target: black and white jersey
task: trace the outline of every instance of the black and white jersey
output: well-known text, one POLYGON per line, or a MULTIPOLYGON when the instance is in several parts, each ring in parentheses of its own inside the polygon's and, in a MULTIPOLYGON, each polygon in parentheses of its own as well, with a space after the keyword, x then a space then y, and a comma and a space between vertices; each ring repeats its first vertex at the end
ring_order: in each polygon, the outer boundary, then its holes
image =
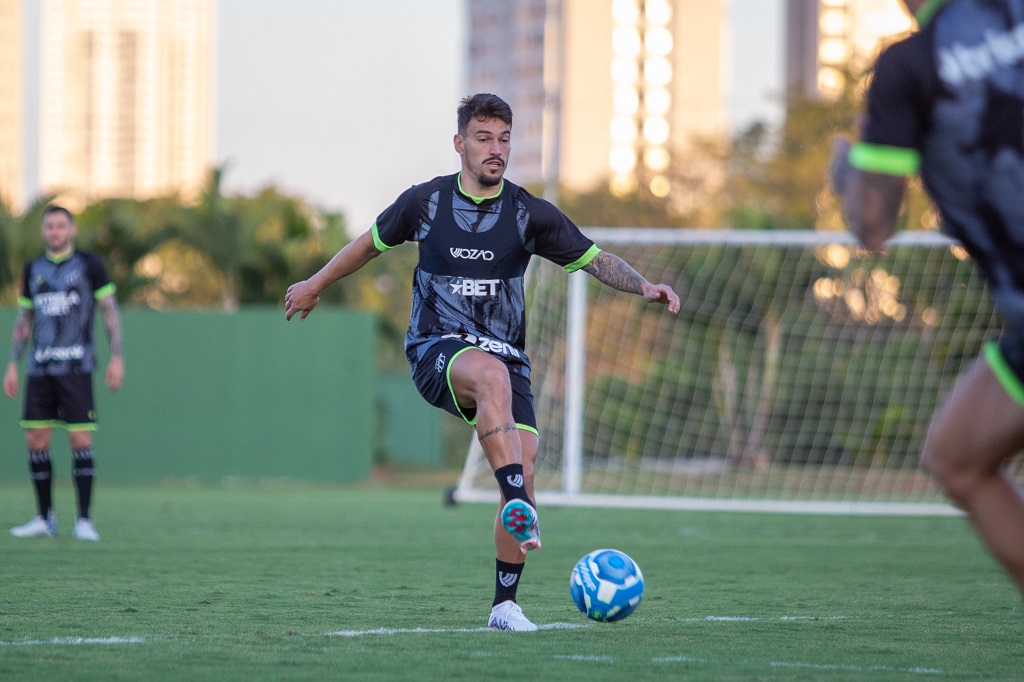
POLYGON ((861 170, 899 175, 920 174, 943 219, 943 229, 962 242, 979 266, 992 291, 998 308, 1012 326, 1024 327, 1024 63, 1024 0, 952 0, 924 5, 929 16, 919 16, 920 31, 884 51, 878 59, 869 91, 861 142, 851 150, 850 163, 861 170))
POLYGON ((442 338, 461 338, 506 361, 511 370, 529 374, 529 360, 525 350, 525 307, 524 276, 531 256, 542 256, 571 272, 586 266, 600 251, 566 216, 548 202, 505 180, 496 196, 483 199, 469 197, 460 191, 458 175, 442 176, 409 189, 378 217, 371 230, 376 246, 381 252, 407 241, 418 242, 419 260, 414 272, 411 317, 405 347, 411 363, 418 361, 418 350, 424 343, 442 338))
POLYGON ((30 376, 56 376, 91 373, 95 367, 93 336, 93 320, 96 300, 114 294, 115 289, 100 258, 95 254, 77 251, 62 261, 53 261, 45 256, 40 256, 24 264, 19 306, 33 312, 32 342, 28 370, 30 376))

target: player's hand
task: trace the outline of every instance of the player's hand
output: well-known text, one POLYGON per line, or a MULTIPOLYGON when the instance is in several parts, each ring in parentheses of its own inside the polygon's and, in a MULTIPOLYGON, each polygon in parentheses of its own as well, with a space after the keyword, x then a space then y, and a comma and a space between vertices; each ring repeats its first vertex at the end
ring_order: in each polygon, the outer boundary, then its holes
POLYGON ((19 383, 17 367, 13 362, 8 365, 4 375, 3 382, 4 391, 7 396, 13 399, 16 398, 19 392, 19 383))
POLYGON ((108 365, 105 376, 105 383, 110 391, 115 391, 119 389, 123 383, 124 373, 124 364, 122 356, 113 356, 108 365))
POLYGON ((659 284, 655 285, 643 285, 643 293, 645 300, 650 302, 664 304, 668 306, 669 313, 677 314, 680 308, 680 299, 671 287, 665 284, 659 284))
POLYGON ((296 313, 301 311, 300 320, 304 320, 317 304, 319 301, 319 293, 315 291, 313 287, 307 279, 289 286, 285 296, 286 316, 286 321, 289 321, 296 313))

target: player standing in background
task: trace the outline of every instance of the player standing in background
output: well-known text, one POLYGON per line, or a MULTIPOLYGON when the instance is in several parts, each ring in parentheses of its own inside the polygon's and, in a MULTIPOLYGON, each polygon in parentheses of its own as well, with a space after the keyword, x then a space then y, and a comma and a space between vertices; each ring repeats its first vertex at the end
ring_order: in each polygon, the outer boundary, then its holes
POLYGON ((537 630, 517 606, 516 595, 527 551, 542 545, 534 499, 533 474, 538 442, 530 378, 531 364, 525 350, 525 310, 524 275, 530 258, 536 254, 572 271, 584 269, 606 285, 667 305, 671 313, 678 313, 679 300, 669 285, 652 285, 618 257, 600 250, 558 209, 503 178, 509 157, 512 120, 512 109, 496 95, 480 94, 463 99, 458 109, 454 148, 461 158, 461 172, 411 187, 380 215, 370 229, 350 243, 312 278, 289 286, 286 296, 286 320, 298 313, 303 320, 316 305, 323 289, 357 270, 382 253, 406 241, 418 242, 419 260, 413 276, 413 297, 406 349, 416 387, 430 404, 445 410, 473 425, 502 494, 494 529, 496 552, 495 596, 487 627, 508 630, 537 630))
POLYGON ((1020 589, 1024 591, 1024 494, 1003 469, 1007 461, 1024 448, 1024 201, 1024 0, 903 0, 918 22, 919 32, 887 49, 878 59, 870 87, 860 143, 837 140, 831 171, 833 187, 842 197, 848 222, 866 248, 878 251, 894 232, 908 176, 920 171, 927 190, 941 213, 944 230, 964 244, 986 281, 1006 325, 998 342, 989 343, 973 366, 966 371, 932 422, 921 459, 956 503, 966 511, 978 534, 1020 589))
POLYGON ((124 373, 121 325, 112 283, 99 256, 75 250, 76 223, 69 210, 52 204, 45 210, 41 227, 46 253, 24 264, 19 310, 14 325, 10 355, 3 382, 5 393, 13 400, 19 393, 18 365, 23 352, 31 344, 22 425, 25 430, 29 465, 40 513, 26 524, 10 529, 15 537, 53 536, 57 534, 56 516, 52 508, 52 468, 49 449, 52 426, 67 428, 73 459, 73 474, 79 514, 72 535, 78 540, 100 540, 89 516, 94 474, 92 434, 96 427, 92 383, 95 361, 92 334, 94 311, 98 305, 109 342, 111 355, 104 379, 112 392, 121 386, 124 373))

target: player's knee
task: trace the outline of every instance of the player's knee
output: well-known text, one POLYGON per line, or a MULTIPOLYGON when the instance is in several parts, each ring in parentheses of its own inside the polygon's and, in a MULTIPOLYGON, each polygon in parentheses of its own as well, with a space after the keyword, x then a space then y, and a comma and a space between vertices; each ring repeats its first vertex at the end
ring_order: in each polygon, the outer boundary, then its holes
POLYGON ((480 401, 498 402, 505 404, 511 402, 511 386, 508 371, 499 360, 492 363, 486 363, 480 367, 476 377, 477 391, 480 401))
POLYGON ((69 433, 69 444, 72 449, 78 450, 92 447, 92 436, 90 432, 86 431, 73 431, 69 433))
POLYGON ((941 429, 934 424, 930 429, 921 456, 921 465, 933 475, 946 494, 956 501, 961 501, 969 497, 979 480, 985 475, 985 471, 978 464, 978 458, 973 457, 965 446, 953 439, 944 436, 941 429))
POLYGON ((49 445, 50 435, 48 431, 42 430, 26 430, 26 441, 27 449, 33 451, 38 451, 46 449, 49 445))

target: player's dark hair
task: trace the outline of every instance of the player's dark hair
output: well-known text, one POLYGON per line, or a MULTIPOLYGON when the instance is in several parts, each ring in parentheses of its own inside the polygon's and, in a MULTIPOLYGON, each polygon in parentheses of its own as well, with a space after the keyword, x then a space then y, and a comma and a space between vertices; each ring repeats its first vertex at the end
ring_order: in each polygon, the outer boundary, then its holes
POLYGON ((64 207, 56 204, 49 204, 43 213, 43 218, 51 214, 58 213, 64 214, 70 222, 71 224, 75 224, 75 219, 72 213, 64 207))
POLYGON ((463 98, 457 111, 458 134, 465 135, 468 128, 469 121, 473 119, 481 120, 491 118, 496 118, 511 126, 512 122, 512 111, 510 106, 495 94, 481 93, 463 98))

